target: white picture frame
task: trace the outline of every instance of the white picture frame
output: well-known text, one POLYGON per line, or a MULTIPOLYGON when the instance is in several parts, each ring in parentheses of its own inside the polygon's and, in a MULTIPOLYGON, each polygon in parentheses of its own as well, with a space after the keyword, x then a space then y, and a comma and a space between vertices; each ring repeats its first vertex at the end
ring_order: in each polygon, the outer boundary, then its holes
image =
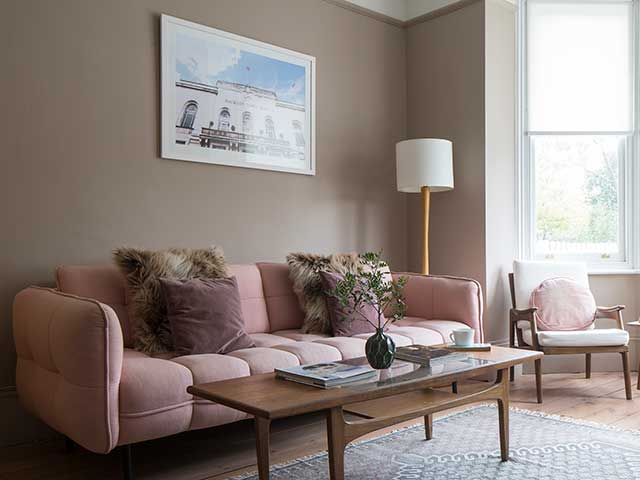
POLYGON ((310 175, 315 175, 315 57, 166 15, 161 15, 161 156, 166 159, 179 160, 310 175))

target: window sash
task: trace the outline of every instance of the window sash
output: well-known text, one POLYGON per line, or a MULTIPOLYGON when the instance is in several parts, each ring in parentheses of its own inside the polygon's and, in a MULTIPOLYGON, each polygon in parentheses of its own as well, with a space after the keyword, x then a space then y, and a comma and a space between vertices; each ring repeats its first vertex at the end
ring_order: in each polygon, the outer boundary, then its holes
MULTIPOLYGON (((620 253, 619 258, 602 259, 599 255, 583 254, 556 255, 553 260, 579 260, 587 262, 592 273, 614 271, 640 271, 640 219, 635 218, 634 212, 640 212, 640 167, 638 163, 638 154, 640 150, 640 137, 637 126, 640 111, 639 102, 640 83, 638 72, 638 61, 636 57, 640 51, 640 39, 638 24, 640 17, 639 0, 609 0, 615 3, 631 3, 633 7, 632 22, 631 74, 633 113, 630 131, 528 131, 527 90, 527 63, 526 52, 527 24, 526 13, 528 0, 519 0, 519 6, 517 27, 518 31, 517 88, 518 93, 517 138, 518 160, 516 166, 516 193, 517 213, 516 226, 518 234, 518 258, 536 259, 535 252, 536 225, 535 208, 535 167, 532 162, 531 141, 533 136, 552 135, 627 136, 624 151, 619 167, 620 180, 619 185, 619 241, 620 253)), ((552 2, 556 0, 533 0, 538 3, 545 2, 552 2)), ((578 3, 584 3, 590 0, 574 0, 578 3)), ((596 0, 597 4, 608 0, 596 0)))
MULTIPOLYGON (((533 138, 544 136, 558 136, 554 133, 527 135, 527 143, 528 153, 527 158, 530 170, 530 189, 531 193, 528 223, 530 225, 528 242, 529 248, 528 258, 539 260, 566 260, 570 261, 583 260, 594 266, 605 265, 609 267, 614 265, 618 268, 630 268, 627 245, 630 241, 628 226, 630 222, 627 205, 632 204, 627 197, 630 190, 626 180, 630 177, 628 173, 630 166, 630 154, 634 136, 627 135, 622 149, 618 154, 618 231, 617 239, 618 253, 612 255, 608 258, 603 258, 601 253, 575 253, 571 252, 561 253, 556 253, 551 257, 541 255, 536 249, 537 243, 536 232, 537 226, 536 203, 536 173, 535 156, 533 150, 533 138)), ((574 133, 570 136, 585 136, 590 137, 596 135, 580 133, 574 133)), ((598 133, 598 136, 620 137, 621 135, 598 133)))

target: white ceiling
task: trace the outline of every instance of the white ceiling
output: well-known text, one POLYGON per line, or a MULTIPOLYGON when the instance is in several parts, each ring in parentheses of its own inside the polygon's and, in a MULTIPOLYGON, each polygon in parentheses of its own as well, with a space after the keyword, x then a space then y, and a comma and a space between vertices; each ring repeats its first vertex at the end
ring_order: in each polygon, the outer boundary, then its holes
MULTIPOLYGON (((390 17, 403 22, 408 21, 428 13, 458 2, 459 0, 345 0, 365 9, 390 17)), ((515 4, 517 0, 505 0, 515 4)))

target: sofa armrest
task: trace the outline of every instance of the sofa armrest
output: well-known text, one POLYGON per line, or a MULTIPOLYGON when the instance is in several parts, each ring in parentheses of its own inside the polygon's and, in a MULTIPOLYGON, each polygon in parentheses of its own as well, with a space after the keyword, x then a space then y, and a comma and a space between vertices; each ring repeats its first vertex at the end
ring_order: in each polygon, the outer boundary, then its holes
POLYGON ((483 326, 483 300, 481 286, 477 281, 465 278, 448 276, 424 275, 413 273, 394 273, 394 278, 402 276, 408 277, 408 281, 405 287, 404 292, 407 305, 407 316, 424 318, 428 320, 449 320, 461 322, 476 330, 476 341, 483 341, 484 337, 483 326))
POLYGON ((94 300, 78 297, 47 288, 30 287, 18 293, 15 299, 13 313, 13 328, 17 355, 16 386, 20 398, 25 407, 53 428, 89 450, 98 453, 107 453, 117 445, 119 432, 118 407, 118 394, 123 358, 123 341, 121 328, 115 312, 108 306, 94 300))

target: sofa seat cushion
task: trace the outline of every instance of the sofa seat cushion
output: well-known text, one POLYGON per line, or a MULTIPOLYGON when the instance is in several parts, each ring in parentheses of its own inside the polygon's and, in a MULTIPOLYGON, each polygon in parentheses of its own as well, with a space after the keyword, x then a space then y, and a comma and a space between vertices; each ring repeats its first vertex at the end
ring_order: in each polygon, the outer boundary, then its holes
POLYGON ((388 330, 389 332, 407 337, 411 340, 413 344, 426 345, 435 345, 443 343, 441 334, 434 330, 417 326, 407 326, 391 325, 388 330))
POLYGON ((291 339, 296 341, 300 341, 313 342, 313 341, 325 338, 329 338, 329 335, 321 334, 308 334, 302 333, 301 329, 290 329, 288 330, 284 330, 276 331, 272 332, 273 334, 291 339))
POLYGON ((254 333, 249 335, 253 341, 256 347, 271 347, 282 344, 296 342, 293 339, 285 337, 267 333, 254 333))
POLYGON ((241 359, 227 355, 217 354, 199 354, 195 355, 188 355, 173 358, 171 361, 184 366, 190 370, 193 384, 205 383, 243 377, 250 375, 249 365, 241 359))
MULTIPOLYGON (((396 346, 405 346, 413 344, 412 339, 406 336, 402 335, 398 333, 387 331, 386 334, 392 338, 396 346)), ((358 338, 366 340, 371 336, 376 333, 366 333, 364 334, 359 334, 352 338, 358 338)))
POLYGON ((338 350, 344 360, 354 358, 365 356, 365 346, 366 340, 360 338, 346 337, 331 337, 313 341, 313 343, 328 345, 338 350))
POLYGON ((338 361, 342 360, 342 356, 339 350, 331 346, 313 342, 292 342, 273 347, 274 349, 281 350, 285 352, 289 352, 297 357, 301 365, 325 362, 338 361))
MULTIPOLYGON (((538 331, 538 341, 541 346, 548 347, 585 347, 608 346, 620 346, 627 345, 629 341, 629 334, 626 330, 611 328, 613 329, 591 329, 576 331, 538 331)), ((523 331, 523 339, 528 345, 532 345, 532 334, 530 328, 523 331)))
POLYGON ((228 356, 239 358, 248 364, 251 375, 273 372, 275 368, 284 368, 296 366, 300 363, 297 356, 289 352, 273 348, 256 347, 254 348, 244 349, 231 352, 228 356))
POLYGON ((461 328, 470 328, 466 324, 461 322, 448 320, 428 320, 418 317, 406 317, 402 320, 396 322, 395 326, 412 326, 432 330, 438 333, 441 337, 441 343, 450 343, 450 335, 453 330, 461 328))
POLYGON ((154 414, 166 410, 180 408, 191 404, 192 396, 185 390, 193 383, 191 371, 185 366, 172 361, 158 358, 153 358, 131 349, 124 349, 123 364, 119 393, 120 417, 137 417, 154 414))
MULTIPOLYGON (((247 376, 251 375, 249 365, 243 360, 229 355, 211 354, 201 354, 176 357, 172 361, 185 366, 191 371, 194 384, 218 381, 247 376)), ((191 430, 211 427, 241 420, 249 416, 245 413, 207 400, 193 397, 193 410, 189 428, 191 430)))

